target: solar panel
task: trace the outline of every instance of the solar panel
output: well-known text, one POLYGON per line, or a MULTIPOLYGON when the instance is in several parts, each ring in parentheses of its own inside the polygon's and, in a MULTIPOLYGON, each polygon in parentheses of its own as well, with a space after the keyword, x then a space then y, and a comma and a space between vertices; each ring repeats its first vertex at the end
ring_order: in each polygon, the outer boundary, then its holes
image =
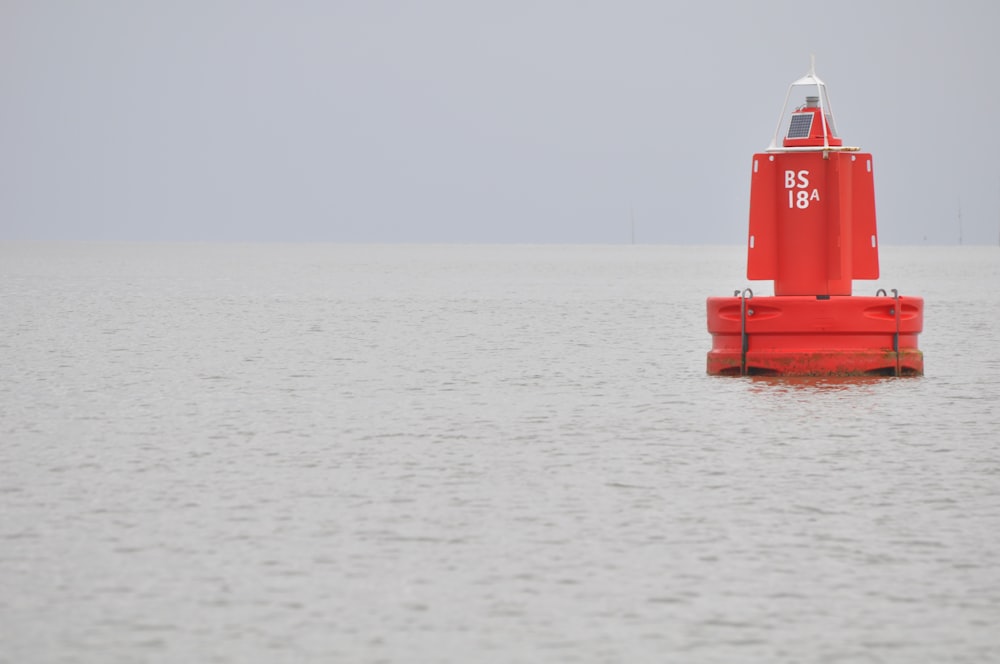
POLYGON ((814 114, 810 112, 805 113, 797 113, 792 115, 787 135, 788 139, 807 138, 810 136, 811 125, 813 120, 814 114))

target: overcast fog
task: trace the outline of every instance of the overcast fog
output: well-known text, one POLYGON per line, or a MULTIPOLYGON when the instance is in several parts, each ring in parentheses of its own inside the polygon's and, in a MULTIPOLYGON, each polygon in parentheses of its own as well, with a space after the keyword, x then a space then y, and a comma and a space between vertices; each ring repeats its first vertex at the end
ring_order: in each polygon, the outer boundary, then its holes
POLYGON ((361 1, 90 1, 0 0, 0 239, 399 242, 628 243, 634 218, 635 242, 740 244, 745 240, 751 155, 768 147, 788 85, 808 71, 810 53, 827 85, 841 137, 874 155, 879 228, 882 244, 998 244, 1000 240, 1000 74, 1000 4, 993 2, 779 2, 361 1))

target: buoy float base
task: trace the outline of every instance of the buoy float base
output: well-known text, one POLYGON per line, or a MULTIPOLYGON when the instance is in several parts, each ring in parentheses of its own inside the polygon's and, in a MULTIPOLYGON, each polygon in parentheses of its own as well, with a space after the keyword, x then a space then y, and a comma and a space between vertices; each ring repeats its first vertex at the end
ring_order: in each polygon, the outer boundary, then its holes
POLYGON ((712 375, 834 376, 923 376, 923 355, 917 346, 917 337, 923 326, 923 297, 834 296, 711 297, 707 301, 707 321, 713 347, 707 354, 707 372, 712 375))

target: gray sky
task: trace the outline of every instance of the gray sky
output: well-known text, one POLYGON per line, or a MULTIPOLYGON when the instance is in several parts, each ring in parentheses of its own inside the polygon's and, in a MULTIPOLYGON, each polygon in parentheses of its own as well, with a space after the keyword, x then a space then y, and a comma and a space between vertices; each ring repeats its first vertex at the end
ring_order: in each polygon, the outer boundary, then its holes
POLYGON ((627 242, 633 209, 638 242, 739 244, 745 241, 751 156, 768 145, 789 83, 805 73, 814 52, 845 142, 874 153, 879 228, 882 244, 957 244, 960 209, 964 243, 997 244, 1000 233, 1000 3, 993 1, 716 2, 515 0, 453 1, 0 0, 0 238, 388 242, 627 242))

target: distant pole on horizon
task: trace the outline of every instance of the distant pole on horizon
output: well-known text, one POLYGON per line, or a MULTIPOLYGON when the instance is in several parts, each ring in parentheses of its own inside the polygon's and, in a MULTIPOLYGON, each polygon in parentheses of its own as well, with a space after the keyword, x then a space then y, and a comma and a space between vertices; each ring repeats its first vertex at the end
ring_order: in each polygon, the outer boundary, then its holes
POLYGON ((635 229, 634 208, 630 208, 630 218, 631 244, 634 245, 635 243, 635 229))
POLYGON ((958 244, 961 246, 963 243, 962 212, 961 209, 961 202, 959 197, 958 212, 958 244))

